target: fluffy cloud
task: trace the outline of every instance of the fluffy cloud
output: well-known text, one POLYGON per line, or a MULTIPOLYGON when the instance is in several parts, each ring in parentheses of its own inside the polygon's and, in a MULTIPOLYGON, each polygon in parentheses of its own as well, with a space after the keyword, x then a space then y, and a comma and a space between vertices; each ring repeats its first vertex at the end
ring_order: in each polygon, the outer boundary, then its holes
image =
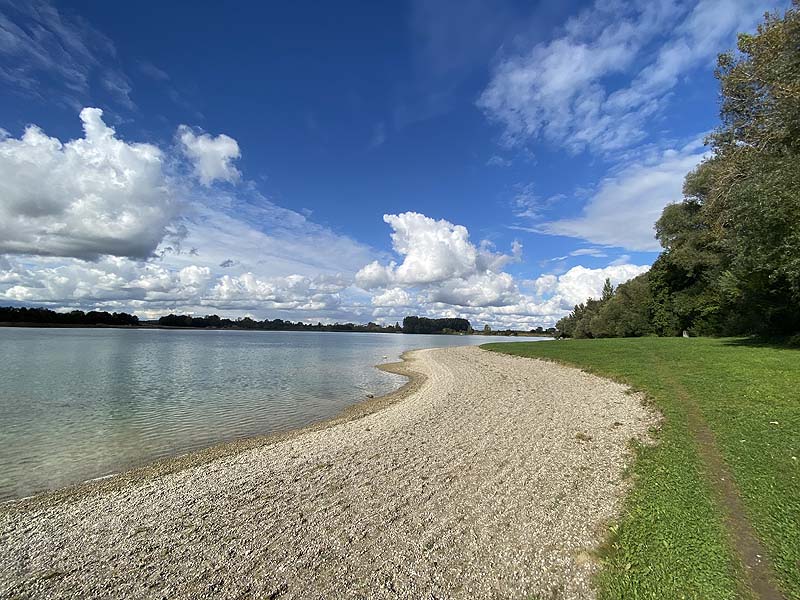
POLYGON ((542 223, 535 229, 540 232, 579 238, 596 244, 621 247, 631 250, 644 251, 659 251, 659 245, 655 237, 654 225, 666 205, 681 200, 684 177, 705 157, 701 142, 695 142, 680 149, 661 152, 647 159, 630 163, 602 180, 597 189, 585 205, 581 216, 542 223))
MULTIPOLYGON (((537 325, 552 325, 576 304, 591 296, 599 296, 607 277, 616 285, 646 271, 650 267, 627 264, 614 264, 598 269, 575 267, 561 275, 547 274, 534 280, 519 282, 503 269, 521 256, 521 246, 515 242, 510 255, 493 252, 485 242, 476 245, 470 240, 467 228, 442 220, 435 220, 417 213, 403 213, 399 215, 386 215, 383 220, 392 227, 393 249, 403 258, 402 262, 390 261, 386 265, 375 260, 356 273, 356 283, 364 289, 372 291, 373 317, 389 322, 411 313, 440 317, 466 317, 476 325, 487 323, 494 327, 531 328, 537 325)), ((596 249, 584 249, 576 254, 603 255, 596 249)))
POLYGON ((710 62, 716 54, 735 44, 735 32, 752 29, 763 13, 763 2, 756 0, 701 0, 697 3, 664 1, 654 2, 641 0, 634 2, 599 2, 565 23, 563 35, 547 42, 538 44, 522 54, 508 56, 497 64, 490 82, 477 103, 491 119, 503 125, 507 142, 511 144, 539 136, 575 151, 590 147, 604 151, 618 150, 639 142, 645 137, 644 122, 664 104, 665 96, 690 69, 710 62), (665 40, 661 35, 666 31, 673 32, 665 40))
POLYGON ((429 311, 428 306, 467 307, 489 307, 506 306, 519 301, 520 295, 513 277, 502 271, 505 266, 521 257, 522 245, 514 241, 511 254, 496 253, 486 241, 476 245, 470 240, 468 229, 445 220, 435 220, 419 213, 407 212, 397 215, 384 215, 384 221, 392 227, 391 239, 395 252, 403 258, 402 262, 391 261, 384 265, 376 260, 358 271, 355 278, 357 285, 367 290, 379 290, 372 296, 372 304, 379 307, 375 316, 386 314, 379 308, 407 307, 424 308, 423 312, 429 311), (417 292, 412 296, 408 289, 417 292))
POLYGON ((0 272, 0 282, 6 283, 5 289, 0 284, 0 297, 13 301, 64 306, 135 306, 143 302, 169 306, 179 303, 192 303, 210 279, 210 270, 200 267, 189 267, 177 270, 172 270, 153 263, 140 262, 118 257, 106 257, 93 263, 78 260, 58 261, 51 259, 37 260, 29 267, 22 263, 10 263, 8 269, 0 272))
POLYGON ((128 143, 117 138, 114 129, 104 123, 101 109, 85 108, 80 113, 85 137, 64 143, 31 124, 20 138, 0 138, 0 253, 31 254, 75 257, 92 259, 104 254, 141 258, 151 255, 168 231, 177 214, 179 206, 163 169, 163 154, 156 146, 143 143, 128 143))
MULTIPOLYGON (((139 259, 171 253, 173 261, 191 265, 201 255, 208 267, 239 264, 263 277, 264 273, 257 263, 269 261, 270 276, 344 271, 353 273, 376 253, 367 247, 315 223, 300 213, 275 205, 250 185, 227 189, 210 189, 185 176, 180 157, 149 143, 136 143, 122 139, 104 122, 102 110, 87 107, 80 112, 85 136, 65 143, 31 124, 18 139, 0 131, 0 253, 71 257, 94 260, 104 254, 139 259)), ((191 136, 201 147, 205 138, 215 144, 227 136, 191 136)))
POLYGON ((249 272, 237 277, 227 275, 221 276, 203 303, 226 308, 265 308, 306 311, 328 311, 336 309, 340 304, 339 293, 348 286, 340 277, 324 277, 314 278, 295 275, 279 278, 261 279, 249 272))
POLYGON ((475 274, 465 278, 456 278, 445 281, 439 286, 431 290, 429 297, 429 301, 462 307, 494 307, 511 305, 520 300, 520 293, 512 276, 507 273, 498 273, 487 271, 479 274, 475 274))
POLYGON ((215 276, 209 267, 193 265, 180 268, 118 257, 106 257, 93 263, 77 260, 37 259, 31 266, 15 261, 4 260, 0 265, 0 299, 16 302, 54 305, 60 307, 102 308, 112 310, 147 311, 151 314, 162 314, 176 310, 188 310, 193 312, 259 310, 280 310, 300 311, 296 318, 315 312, 325 313, 336 309, 341 305, 340 294, 348 285, 342 277, 328 276, 309 277, 297 275, 282 277, 260 277, 249 272, 234 276, 215 276))
MULTIPOLYGON (((474 272, 429 283, 394 285, 375 289, 370 297, 352 286, 353 276, 332 274, 270 276, 246 270, 239 264, 228 267, 223 274, 209 266, 192 262, 203 258, 202 253, 176 255, 167 254, 160 260, 138 261, 120 257, 104 256, 94 262, 50 257, 12 256, 0 257, 0 301, 50 305, 55 307, 130 311, 147 318, 173 312, 188 312, 198 314, 254 315, 309 320, 377 320, 392 323, 408 314, 425 314, 431 316, 461 316, 469 319, 477 326, 487 323, 496 328, 529 328, 539 325, 552 325, 576 303, 599 294, 607 277, 617 284, 645 271, 648 267, 625 264, 596 269, 576 267, 561 275, 544 275, 532 281, 517 282, 509 273, 479 266, 484 264, 498 269, 514 256, 492 254, 494 260, 476 261, 474 272)), ((471 244, 477 256, 488 251, 471 244)), ((445 221, 441 226, 448 230, 455 227, 445 221)))
MULTIPOLYGON (((464 302, 466 296, 463 290, 458 294, 456 304, 451 303, 449 298, 443 295, 423 296, 399 307, 389 303, 378 306, 373 310, 373 316, 385 322, 391 322, 409 313, 422 314, 434 317, 467 317, 475 327, 487 324, 496 329, 529 329, 539 326, 552 326, 578 303, 583 302, 590 297, 599 298, 605 281, 608 277, 615 286, 649 270, 649 266, 625 264, 595 269, 578 266, 561 275, 545 274, 533 280, 520 282, 519 287, 529 292, 518 291, 516 283, 507 302, 493 304, 490 299, 494 289, 491 282, 487 285, 476 285, 473 291, 475 298, 486 295, 483 301, 470 304, 464 302)), ((380 304, 388 297, 378 294, 374 299, 374 304, 380 304)), ((453 285, 468 285, 455 281, 453 285)))
POLYGON ((558 276, 552 275, 544 275, 531 282, 537 296, 547 296, 558 301, 561 309, 567 309, 591 297, 596 299, 600 297, 606 279, 610 279, 611 283, 616 286, 649 270, 649 266, 640 266, 629 264, 613 265, 603 268, 593 269, 577 266, 558 276))
POLYGON ((476 247, 469 239, 469 233, 465 227, 453 224, 445 220, 436 220, 415 212, 407 212, 397 215, 384 215, 383 220, 393 228, 391 236, 394 251, 405 258, 399 265, 394 261, 384 266, 376 261, 361 269, 356 275, 356 282, 365 289, 374 289, 391 285, 412 286, 435 284, 501 269, 504 265, 518 257, 521 252, 521 246, 515 243, 512 256, 492 252, 486 242, 476 247))
POLYGON ((241 154, 236 140, 224 134, 214 137, 206 133, 196 134, 187 126, 181 125, 178 130, 178 135, 183 151, 192 163, 194 174, 203 185, 208 186, 217 181, 237 182, 242 175, 233 164, 234 160, 240 158, 241 154))
POLYGON ((373 305, 381 307, 408 307, 414 304, 412 297, 407 291, 401 288, 390 288, 381 293, 374 295, 371 300, 373 305))
POLYGON ((440 282, 453 277, 459 277, 475 271, 478 251, 470 242, 467 228, 441 220, 437 221, 418 213, 409 212, 398 215, 384 215, 383 220, 393 228, 391 237, 394 250, 405 258, 400 266, 393 262, 385 267, 380 267, 376 261, 357 274, 357 282, 367 289, 393 283, 403 285, 414 285, 440 282))
POLYGON ((647 271, 650 267, 627 264, 594 269, 578 266, 561 275, 548 274, 531 281, 520 282, 520 288, 529 289, 529 293, 518 292, 513 295, 513 302, 499 305, 490 305, 453 306, 445 303, 427 304, 423 307, 425 312, 431 316, 442 317, 460 316, 470 319, 474 326, 488 324, 494 328, 530 329, 537 326, 552 326, 562 317, 568 313, 576 303, 583 302, 589 297, 600 297, 605 280, 609 278, 613 284, 617 285, 647 271))
MULTIPOLYGON (((305 215, 273 204, 251 185, 211 189, 208 184, 218 179, 239 176, 230 164, 239 147, 227 136, 196 135, 186 128, 178 129, 188 148, 196 150, 199 183, 186 176, 182 156, 151 144, 124 141, 103 120, 101 110, 87 107, 80 112, 85 136, 65 143, 47 135, 37 126, 29 126, 19 139, 0 131, 0 301, 86 309, 127 310, 147 317, 174 311, 271 314, 287 318, 356 318, 342 307, 341 293, 351 284, 356 270, 379 254, 368 247, 309 220, 305 215)), ((367 301, 357 298, 348 303, 356 310, 367 301)))

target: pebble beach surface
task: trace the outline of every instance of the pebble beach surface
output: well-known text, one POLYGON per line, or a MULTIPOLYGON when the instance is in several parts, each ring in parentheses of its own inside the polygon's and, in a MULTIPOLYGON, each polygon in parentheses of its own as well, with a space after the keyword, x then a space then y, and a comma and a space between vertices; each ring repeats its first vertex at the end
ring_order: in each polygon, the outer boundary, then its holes
POLYGON ((603 540, 607 524, 618 516, 628 483, 622 473, 633 458, 627 443, 633 438, 646 440, 648 430, 657 423, 657 416, 623 386, 561 365, 484 351, 474 346, 410 352, 399 369, 414 378, 401 392, 327 424, 261 443, 236 446, 203 460, 176 460, 170 465, 0 507, 0 597, 5 598, 532 598, 593 598, 592 575, 598 567, 591 553, 603 540))

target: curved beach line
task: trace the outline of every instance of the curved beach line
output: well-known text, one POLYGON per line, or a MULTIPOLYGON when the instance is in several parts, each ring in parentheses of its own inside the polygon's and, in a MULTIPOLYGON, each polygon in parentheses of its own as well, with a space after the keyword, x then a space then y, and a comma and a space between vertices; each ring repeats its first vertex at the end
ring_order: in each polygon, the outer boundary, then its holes
POLYGON ((605 538, 605 525, 617 517, 630 482, 623 475, 633 456, 628 441, 645 438, 658 416, 623 385, 560 365, 464 347, 414 351, 400 364, 383 367, 413 378, 397 392, 346 410, 338 419, 286 434, 227 445, 67 492, 25 501, 0 512, 0 596, 192 598, 200 597, 343 598, 470 598, 593 598, 594 550, 605 538))
POLYGON ((7 511, 28 511, 69 500, 73 500, 86 495, 120 490, 134 482, 163 476, 257 448, 268 446, 309 433, 319 431, 370 415, 400 401, 416 392, 425 380, 427 375, 412 368, 413 355, 421 349, 403 352, 398 362, 376 364, 375 368, 390 373, 403 376, 407 379, 398 389, 377 397, 360 400, 346 407, 332 417, 315 421, 303 427, 277 431, 262 435, 245 437, 215 444, 210 446, 155 460, 129 469, 92 478, 57 489, 43 491, 32 495, 0 502, 0 516, 7 511))

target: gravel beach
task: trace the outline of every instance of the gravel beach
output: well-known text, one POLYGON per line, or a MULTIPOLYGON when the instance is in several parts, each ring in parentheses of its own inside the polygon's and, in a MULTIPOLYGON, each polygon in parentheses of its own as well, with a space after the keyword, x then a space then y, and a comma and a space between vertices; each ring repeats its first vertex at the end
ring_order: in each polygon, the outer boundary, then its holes
POLYGON ((175 460, 170 468, 156 469, 0 507, 0 598, 87 598, 592 598, 593 550, 603 539, 606 524, 617 517, 628 485, 622 473, 633 458, 627 443, 633 438, 644 440, 658 417, 623 386, 561 365, 488 352, 472 346, 411 352, 400 368, 415 377, 401 392, 329 424, 257 444, 235 446, 206 460, 175 460))

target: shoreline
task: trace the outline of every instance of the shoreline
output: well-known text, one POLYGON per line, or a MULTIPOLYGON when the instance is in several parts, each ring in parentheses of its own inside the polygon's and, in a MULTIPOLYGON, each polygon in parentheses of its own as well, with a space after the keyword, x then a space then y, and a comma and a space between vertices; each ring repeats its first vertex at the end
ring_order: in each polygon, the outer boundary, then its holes
POLYGON ((360 400, 346 407, 331 417, 312 422, 302 427, 276 431, 271 433, 221 442, 202 448, 163 458, 117 472, 92 478, 56 489, 42 491, 29 496, 0 501, 0 516, 7 512, 34 510, 65 501, 77 499, 88 494, 119 490, 134 482, 157 478, 251 450, 273 445, 305 434, 321 431, 345 423, 359 419, 384 409, 402 400, 412 394, 424 383, 426 376, 421 372, 413 370, 410 366, 413 361, 412 354, 429 349, 416 349, 403 352, 397 362, 375 364, 373 367, 386 372, 402 376, 408 379, 399 388, 384 395, 360 400))
POLYGON ((658 414, 626 386, 566 366, 494 353, 472 346, 412 351, 382 368, 411 378, 398 391, 348 407, 339 417, 301 429, 222 445, 116 476, 16 502, 0 509, 0 596, 41 597, 241 597, 306 598, 527 597, 594 598, 599 548, 607 539, 609 524, 618 520, 631 480, 626 473, 634 458, 631 440, 650 443, 649 430, 659 422, 658 414))

